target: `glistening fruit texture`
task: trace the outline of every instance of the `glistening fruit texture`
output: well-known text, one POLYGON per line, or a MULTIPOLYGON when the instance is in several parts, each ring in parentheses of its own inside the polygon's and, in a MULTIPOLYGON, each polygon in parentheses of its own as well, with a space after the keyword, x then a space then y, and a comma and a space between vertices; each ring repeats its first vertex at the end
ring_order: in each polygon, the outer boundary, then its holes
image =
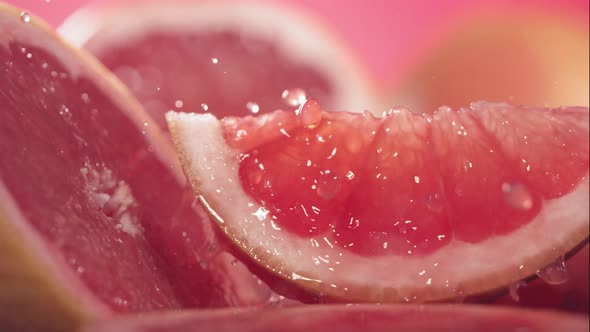
POLYGON ((173 331, 184 330, 305 331, 311 328, 338 331, 520 331, 588 331, 588 168, 587 47, 587 3, 573 1, 558 8, 551 2, 521 3, 487 1, 407 4, 375 1, 375 8, 353 2, 335 8, 326 1, 269 3, 175 1, 97 1, 72 14, 59 29, 67 43, 33 14, 55 13, 52 0, 21 9, 0 5, 0 331, 173 331), (424 22, 406 31, 411 43, 386 24, 407 20, 424 22), (558 46, 560 53, 545 49, 540 39, 558 46), (400 19, 392 20, 382 13, 398 12, 400 19), (496 55, 514 50, 509 58, 496 55), (386 37, 374 28, 391 32, 386 37))
POLYGON ((565 216, 562 206, 588 204, 588 108, 551 109, 516 107, 505 104, 479 102, 457 112, 444 107, 431 114, 417 115, 406 109, 394 109, 378 118, 369 113, 325 112, 315 100, 309 100, 294 111, 278 111, 257 117, 225 118, 218 121, 208 114, 167 113, 167 119, 185 171, 196 193, 224 232, 253 259, 271 271, 300 286, 322 295, 345 301, 433 301, 492 290, 519 280, 555 260, 556 247, 566 251, 587 238, 588 212, 582 211, 569 215, 567 225, 560 219, 565 216), (545 157, 562 155, 567 162, 552 163, 545 157), (558 228, 561 235, 545 236, 558 228), (541 131, 552 132, 548 141, 541 131), (542 238, 543 244, 529 242, 542 238))

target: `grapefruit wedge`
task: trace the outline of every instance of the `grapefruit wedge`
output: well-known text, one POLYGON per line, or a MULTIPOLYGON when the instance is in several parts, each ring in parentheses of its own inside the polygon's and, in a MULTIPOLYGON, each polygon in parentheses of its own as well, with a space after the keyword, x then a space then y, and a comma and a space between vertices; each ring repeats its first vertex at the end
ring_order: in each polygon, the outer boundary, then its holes
POLYGON ((0 4, 0 106, 0 302, 0 326, 6 331, 51 330, 71 330, 85 320, 114 314, 194 307, 258 303, 267 299, 258 293, 259 285, 246 269, 231 263, 235 258, 218 250, 216 233, 202 209, 193 204, 194 195, 183 177, 171 144, 122 84, 93 58, 66 45, 40 21, 22 10, 0 4))
POLYGON ((491 291, 532 275, 588 238, 588 109, 580 107, 552 109, 519 107, 506 104, 479 102, 457 112, 443 107, 432 115, 417 115, 405 109, 395 109, 378 118, 368 113, 332 113, 323 111, 315 100, 309 100, 295 112, 280 111, 255 117, 217 119, 209 114, 168 113, 167 118, 185 173, 201 202, 228 237, 252 259, 271 272, 306 290, 330 300, 383 302, 438 301, 491 291))
POLYGON ((373 105, 372 88, 365 73, 350 54, 328 30, 309 14, 294 7, 268 4, 228 2, 193 3, 185 1, 166 2, 122 3, 111 1, 87 7, 73 14, 60 28, 60 33, 68 40, 92 53, 124 82, 157 122, 166 129, 164 113, 169 110, 193 112, 209 112, 219 117, 269 112, 292 105, 297 105, 307 97, 320 98, 331 110, 349 107, 354 110, 373 105))

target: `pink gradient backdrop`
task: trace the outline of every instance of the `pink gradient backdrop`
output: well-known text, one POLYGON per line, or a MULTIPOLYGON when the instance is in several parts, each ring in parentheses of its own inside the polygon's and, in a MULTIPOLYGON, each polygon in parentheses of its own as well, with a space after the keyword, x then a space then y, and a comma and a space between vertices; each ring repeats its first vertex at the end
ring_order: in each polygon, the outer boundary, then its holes
MULTIPOLYGON (((375 77, 381 80, 391 80, 392 73, 402 74, 407 67, 423 54, 464 18, 468 18, 472 12, 485 11, 489 13, 498 12, 515 12, 519 13, 544 12, 570 20, 575 20, 588 25, 589 0, 569 0, 565 1, 545 0, 447 0, 443 1, 431 0, 408 1, 404 0, 376 0, 370 1, 352 0, 344 2, 340 0, 277 0, 273 1, 302 7, 318 17, 346 43, 368 67, 375 77)), ((102 3, 115 1, 113 0, 9 0, 8 3, 21 7, 45 19, 53 26, 57 26, 69 15, 77 9, 89 3, 102 3)), ((140 2, 143 0, 124 0, 123 2, 140 2)))

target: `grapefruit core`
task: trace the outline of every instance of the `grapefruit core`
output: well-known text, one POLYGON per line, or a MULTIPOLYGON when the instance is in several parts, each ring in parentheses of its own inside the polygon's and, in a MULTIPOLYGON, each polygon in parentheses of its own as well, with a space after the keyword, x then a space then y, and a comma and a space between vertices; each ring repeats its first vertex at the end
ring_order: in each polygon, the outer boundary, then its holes
POLYGON ((316 293, 347 301, 436 301, 492 290, 526 278, 588 238, 588 109, 579 107, 553 109, 518 107, 506 104, 479 102, 457 112, 443 107, 432 115, 417 115, 405 109, 395 109, 378 118, 370 114, 334 113, 322 111, 317 103, 311 99, 294 112, 279 111, 255 117, 217 119, 211 115, 168 112, 167 118, 185 173, 202 202, 226 234, 252 258, 272 272, 316 293))

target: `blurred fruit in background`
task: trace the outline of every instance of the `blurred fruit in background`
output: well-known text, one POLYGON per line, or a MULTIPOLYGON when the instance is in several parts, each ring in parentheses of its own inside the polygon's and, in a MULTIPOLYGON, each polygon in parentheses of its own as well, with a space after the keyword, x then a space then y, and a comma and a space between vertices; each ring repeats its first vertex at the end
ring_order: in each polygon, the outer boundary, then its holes
POLYGON ((444 104, 453 108, 468 106, 470 102, 478 100, 503 101, 518 104, 555 107, 563 105, 573 105, 588 106, 589 87, 588 74, 588 30, 581 25, 548 15, 527 15, 522 16, 506 15, 501 17, 485 16, 474 19, 446 38, 415 67, 411 69, 411 73, 394 91, 396 92, 393 102, 410 106, 419 111, 431 111, 444 104))

